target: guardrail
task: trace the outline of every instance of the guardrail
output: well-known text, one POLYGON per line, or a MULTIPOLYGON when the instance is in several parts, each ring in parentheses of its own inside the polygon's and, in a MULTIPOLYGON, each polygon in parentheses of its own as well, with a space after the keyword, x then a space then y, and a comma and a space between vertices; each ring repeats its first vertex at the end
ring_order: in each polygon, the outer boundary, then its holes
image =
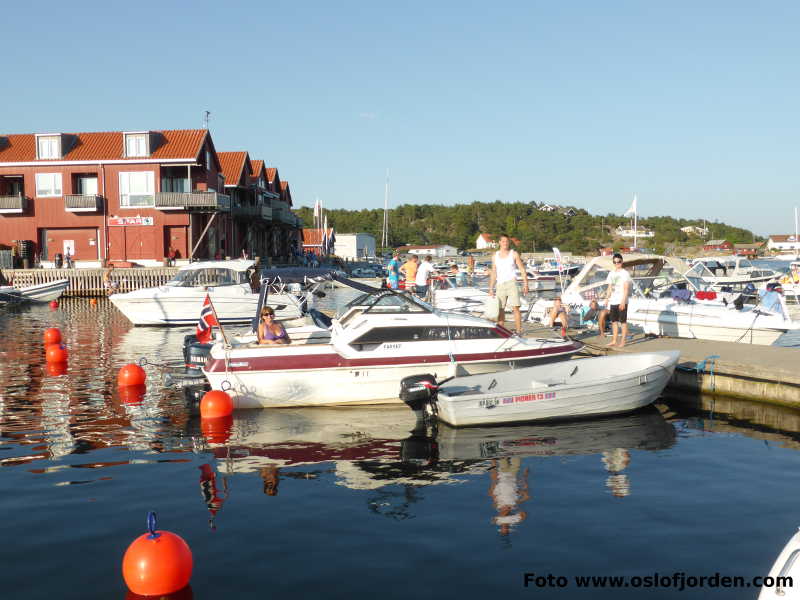
MULTIPOLYGON (((69 279, 70 283, 65 291, 64 296, 92 296, 105 295, 106 291, 103 276, 107 269, 0 269, 4 277, 11 282, 16 288, 20 288, 55 281, 61 279, 69 279)), ((112 271, 111 280, 118 284, 117 292, 125 292, 162 285, 173 278, 179 269, 172 267, 162 267, 146 268, 116 268, 112 271)))

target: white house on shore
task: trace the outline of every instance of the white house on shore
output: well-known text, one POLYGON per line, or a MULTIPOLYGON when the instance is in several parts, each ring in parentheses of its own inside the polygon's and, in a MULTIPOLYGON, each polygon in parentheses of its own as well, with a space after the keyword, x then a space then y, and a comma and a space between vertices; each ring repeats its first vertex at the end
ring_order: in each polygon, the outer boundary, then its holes
POLYGON ((794 235, 776 235, 778 234, 770 236, 767 242, 767 251, 800 253, 800 240, 794 235))
POLYGON ((475 248, 479 250, 493 249, 498 247, 498 243, 491 234, 484 233, 480 233, 477 239, 475 244, 475 248))
POLYGON ((707 227, 691 226, 687 226, 680 229, 680 230, 688 235, 694 235, 704 237, 708 235, 709 231, 707 227))
POLYGON ((625 228, 621 227, 617 227, 615 231, 616 235, 625 238, 650 238, 654 237, 655 233, 651 230, 641 229, 635 230, 631 228, 625 228))
POLYGON ((458 256, 458 249, 449 245, 411 245, 397 248, 398 251, 402 254, 410 254, 420 256, 425 256, 430 255, 436 258, 441 258, 451 256, 458 256))
POLYGON ((360 259, 376 256, 376 241, 373 235, 366 233, 337 233, 335 239, 334 254, 342 258, 353 259, 360 259))

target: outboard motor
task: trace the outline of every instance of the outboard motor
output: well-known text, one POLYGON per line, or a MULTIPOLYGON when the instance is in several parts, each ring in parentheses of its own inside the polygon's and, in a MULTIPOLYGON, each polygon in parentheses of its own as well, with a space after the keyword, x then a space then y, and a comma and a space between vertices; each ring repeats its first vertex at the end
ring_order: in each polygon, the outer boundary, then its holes
POLYGON ((434 436, 429 436, 424 428, 417 428, 411 434, 411 436, 401 442, 400 453, 401 462, 408 463, 422 464, 428 466, 438 463, 439 453, 438 445, 434 436))
POLYGON ((196 335, 192 334, 184 337, 183 351, 184 361, 186 369, 186 375, 200 377, 203 375, 201 370, 210 354, 212 343, 198 343, 196 335))
POLYGON ((402 379, 400 385, 400 399, 416 412, 424 410, 425 406, 431 402, 436 396, 437 383, 435 375, 430 374, 415 375, 409 376, 402 379))

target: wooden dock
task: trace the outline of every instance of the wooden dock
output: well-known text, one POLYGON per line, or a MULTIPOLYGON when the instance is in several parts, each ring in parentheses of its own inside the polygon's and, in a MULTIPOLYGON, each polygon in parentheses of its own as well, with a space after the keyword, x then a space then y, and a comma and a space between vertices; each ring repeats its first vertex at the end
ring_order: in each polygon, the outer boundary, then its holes
MULTIPOLYGON (((61 279, 69 279, 70 283, 63 296, 105 296, 106 292, 103 280, 103 276, 107 269, 98 268, 94 269, 85 269, 4 269, 0 270, 5 278, 18 288, 55 281, 61 279)), ((116 268, 112 271, 111 280, 119 284, 117 292, 122 293, 162 285, 173 278, 178 271, 177 267, 140 267, 138 268, 116 268)))

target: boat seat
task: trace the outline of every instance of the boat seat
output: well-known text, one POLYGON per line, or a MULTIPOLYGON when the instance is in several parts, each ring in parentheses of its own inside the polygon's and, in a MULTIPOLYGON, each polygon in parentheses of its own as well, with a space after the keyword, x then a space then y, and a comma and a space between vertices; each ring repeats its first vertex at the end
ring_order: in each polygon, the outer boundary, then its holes
POLYGON ((449 396, 460 396, 465 395, 478 394, 483 393, 480 385, 470 387, 466 386, 450 386, 445 390, 441 390, 449 396))

